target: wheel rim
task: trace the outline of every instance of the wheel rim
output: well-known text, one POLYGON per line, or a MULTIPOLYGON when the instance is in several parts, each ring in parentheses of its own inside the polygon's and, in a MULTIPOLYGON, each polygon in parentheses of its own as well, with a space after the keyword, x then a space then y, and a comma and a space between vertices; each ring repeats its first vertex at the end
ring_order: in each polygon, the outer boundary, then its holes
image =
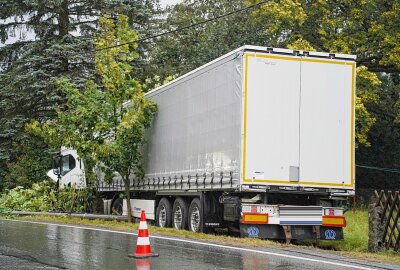
POLYGON ((200 225, 200 212, 198 207, 196 206, 195 206, 191 214, 191 220, 190 218, 192 231, 197 232, 199 231, 200 225))
POLYGON ((167 216, 166 209, 164 205, 162 205, 159 213, 159 226, 164 228, 165 226, 166 228, 167 216))
POLYGON ((177 206, 175 211, 174 214, 174 225, 175 229, 181 229, 182 227, 182 210, 180 206, 177 206))

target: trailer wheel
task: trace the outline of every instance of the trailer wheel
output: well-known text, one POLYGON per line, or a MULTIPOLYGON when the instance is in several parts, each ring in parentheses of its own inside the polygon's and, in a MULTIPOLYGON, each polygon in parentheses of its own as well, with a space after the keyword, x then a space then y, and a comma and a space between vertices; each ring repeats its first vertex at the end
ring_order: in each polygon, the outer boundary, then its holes
POLYGON ((189 225, 189 230, 193 232, 201 232, 202 230, 202 223, 203 219, 202 215, 201 206, 200 200, 198 198, 194 198, 191 203, 189 209, 189 215, 188 219, 189 225))
POLYGON ((156 214, 156 225, 163 228, 170 227, 171 227, 172 209, 171 205, 168 199, 164 197, 159 201, 156 214))
POLYGON ((179 230, 185 229, 187 228, 188 212, 188 206, 186 202, 186 201, 181 198, 177 198, 174 203, 173 205, 172 216, 172 227, 179 230))

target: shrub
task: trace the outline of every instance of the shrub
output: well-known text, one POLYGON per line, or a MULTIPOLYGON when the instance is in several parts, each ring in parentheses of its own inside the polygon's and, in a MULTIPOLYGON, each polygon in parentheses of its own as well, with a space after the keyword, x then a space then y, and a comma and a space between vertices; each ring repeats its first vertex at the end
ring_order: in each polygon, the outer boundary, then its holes
POLYGON ((90 211, 92 206, 95 195, 93 190, 89 189, 76 189, 75 187, 67 186, 61 189, 57 192, 55 188, 55 183, 46 181, 34 184, 33 184, 31 188, 24 188, 21 186, 6 191, 0 198, 0 208, 11 209, 15 211, 28 211, 35 212, 33 211, 42 212, 50 211, 73 212, 86 212, 90 211))

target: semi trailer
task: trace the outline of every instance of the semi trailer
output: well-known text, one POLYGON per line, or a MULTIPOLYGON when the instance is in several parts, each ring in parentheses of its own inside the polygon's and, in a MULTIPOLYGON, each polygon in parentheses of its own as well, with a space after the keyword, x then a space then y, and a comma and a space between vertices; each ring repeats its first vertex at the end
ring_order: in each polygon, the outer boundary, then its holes
MULTIPOLYGON (((139 218, 141 210, 145 210, 148 218, 161 227, 171 227, 198 232, 224 227, 237 232, 243 237, 290 240, 295 239, 343 239, 343 228, 346 224, 343 207, 350 197, 354 196, 355 184, 354 148, 355 142, 355 89, 356 57, 352 55, 294 50, 254 46, 243 46, 168 83, 149 92, 144 96, 158 104, 158 113, 146 135, 146 143, 143 149, 145 175, 141 178, 131 177, 132 215, 139 218)), ((123 181, 117 177, 111 184, 100 181, 96 187, 104 198, 105 212, 116 211, 126 215, 126 201, 119 196, 124 190, 123 181)), ((62 149, 61 184, 73 183, 82 186, 84 164, 73 149, 62 149)))

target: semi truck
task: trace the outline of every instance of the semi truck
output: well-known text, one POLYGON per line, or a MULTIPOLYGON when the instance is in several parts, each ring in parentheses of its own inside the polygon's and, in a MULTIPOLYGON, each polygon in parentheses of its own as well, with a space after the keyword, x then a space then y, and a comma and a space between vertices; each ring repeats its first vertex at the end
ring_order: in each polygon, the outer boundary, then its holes
MULTIPOLYGON (((318 239, 334 240, 343 238, 343 229, 346 225, 344 205, 355 193, 355 167, 354 160, 355 138, 355 89, 356 57, 352 55, 252 46, 246 45, 228 53, 144 95, 158 105, 158 113, 146 135, 146 143, 143 148, 145 176, 140 178, 132 177, 130 186, 133 217, 140 217, 141 210, 145 210, 148 219, 153 220, 157 226, 201 232, 209 231, 218 228, 228 228, 244 237, 285 240, 318 239)), ((126 201, 121 198, 124 188, 123 182, 117 176, 111 185, 100 181, 96 187, 104 198, 105 212, 115 211, 126 215, 126 201)), ((61 185, 69 183, 82 185, 84 163, 73 149, 62 149, 61 185)))

